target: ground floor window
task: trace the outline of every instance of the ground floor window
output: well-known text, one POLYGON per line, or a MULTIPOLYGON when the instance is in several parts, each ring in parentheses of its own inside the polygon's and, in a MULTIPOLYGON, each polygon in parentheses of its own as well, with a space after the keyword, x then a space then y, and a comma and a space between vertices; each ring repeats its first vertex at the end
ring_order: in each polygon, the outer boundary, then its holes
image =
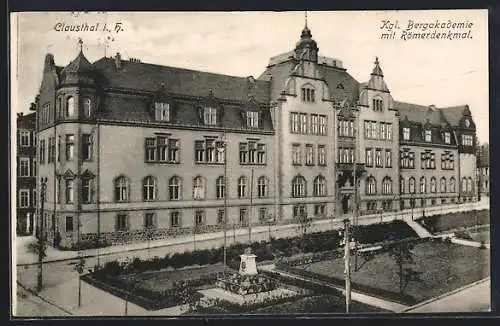
POLYGON ((243 225, 247 225, 248 219, 248 209, 246 208, 240 208, 239 219, 240 224, 243 225))
POLYGON ((432 199, 431 202, 432 205, 436 205, 436 199, 432 199))
POLYGON ((370 211, 375 211, 377 208, 377 202, 373 201, 369 201, 371 202, 367 202, 367 210, 370 211))
POLYGON ((322 203, 323 204, 316 204, 314 207, 314 212, 315 216, 325 216, 326 214, 326 204, 322 203))
POLYGON ((445 204, 446 203, 446 199, 444 198, 441 199, 441 204, 445 204))
POLYGON ((224 223, 225 215, 225 211, 224 209, 220 209, 218 210, 217 211, 217 222, 219 225, 223 225, 224 223))
POLYGON ((259 208, 259 221, 262 222, 266 222, 267 220, 267 209, 266 207, 263 207, 259 208))
POLYGON ((196 211, 195 212, 195 226, 198 227, 203 225, 204 223, 204 218, 205 214, 203 210, 198 210, 196 211))
POLYGON ((128 216, 125 214, 118 214, 116 218, 116 225, 115 227, 116 231, 126 231, 128 228, 128 216))
POLYGON ((149 212, 145 214, 144 219, 144 226, 146 229, 150 229, 155 227, 155 214, 151 212, 149 212))
POLYGON ((181 224, 181 219, 180 212, 178 211, 172 211, 170 214, 170 222, 172 227, 179 227, 181 224))
POLYGON ((392 210, 392 201, 383 201, 382 204, 382 209, 387 211, 392 210))
POLYGON ((300 204, 298 205, 294 205, 293 208, 293 217, 296 218, 303 216, 307 216, 307 210, 305 205, 304 204, 300 204))
POLYGON ((66 232, 72 232, 74 228, 73 221, 73 216, 66 216, 65 221, 65 228, 66 232))

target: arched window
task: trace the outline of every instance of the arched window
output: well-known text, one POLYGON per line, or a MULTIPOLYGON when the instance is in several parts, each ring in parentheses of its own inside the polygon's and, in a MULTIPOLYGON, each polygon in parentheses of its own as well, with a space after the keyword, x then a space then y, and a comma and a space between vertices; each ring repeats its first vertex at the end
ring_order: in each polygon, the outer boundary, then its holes
POLYGON ((143 200, 146 201, 152 201, 156 199, 156 180, 155 178, 151 176, 147 176, 147 177, 143 179, 143 200))
POLYGON ((446 181, 445 177, 442 177, 440 180, 440 192, 442 193, 446 193, 446 181))
POLYGON ((314 179, 313 188, 313 196, 318 197, 322 196, 326 196, 327 194, 326 184, 326 180, 323 176, 319 175, 314 179))
POLYGON ((472 179, 470 176, 467 180, 467 192, 472 192, 473 190, 473 184, 472 179))
POLYGON ((452 177, 451 179, 450 177, 449 184, 449 192, 455 192, 456 190, 456 185, 454 177, 452 177))
POLYGON ((225 180, 223 176, 220 176, 216 181, 216 198, 219 199, 223 199, 225 195, 225 180))
POLYGON ((67 98, 66 103, 66 117, 73 117, 74 115, 75 108, 74 105, 74 98, 71 96, 67 98))
POLYGON ((63 118, 64 117, 64 113, 62 105, 62 98, 59 96, 57 100, 57 113, 59 118, 63 118))
POLYGON ((305 178, 299 175, 295 177, 292 181, 292 197, 305 197, 306 195, 306 190, 307 186, 305 178))
POLYGON ((83 112, 85 117, 90 117, 92 112, 92 106, 91 99, 86 97, 86 98, 83 99, 83 112))
POLYGON ((430 182, 430 191, 431 193, 435 193, 436 191, 436 179, 435 177, 431 177, 430 182))
POLYGON ((376 111, 383 111, 383 102, 382 98, 377 96, 378 97, 373 98, 373 110, 376 111))
POLYGON ((400 193, 403 194, 405 193, 405 181, 403 177, 400 177, 400 193))
POLYGON ((268 181, 266 177, 265 176, 261 176, 258 180, 258 197, 260 198, 267 197, 268 195, 268 181))
POLYGON ((301 88, 301 99, 303 102, 307 102, 314 103, 315 101, 315 89, 309 84, 305 85, 301 88))
POLYGON ((386 194, 392 194, 393 191, 392 186, 392 182, 391 178, 387 177, 385 177, 382 182, 382 194, 388 195, 386 194))
POLYGON ((424 194, 424 192, 425 194, 427 190, 426 183, 426 179, 425 177, 421 177, 420 180, 420 193, 424 194))
POLYGON ((115 195, 115 201, 120 202, 124 202, 129 201, 129 181, 127 177, 123 176, 120 176, 115 179, 114 183, 115 195))
POLYGON ((467 179, 464 177, 463 176, 462 183, 462 191, 465 192, 467 191, 467 179))
POLYGON ((369 177, 366 182, 366 193, 367 195, 371 195, 376 194, 376 181, 374 177, 369 177))
POLYGON ((238 180, 238 198, 242 198, 246 197, 247 193, 247 179, 245 176, 241 176, 238 180))
POLYGON ((193 198, 196 200, 200 200, 205 198, 205 182, 203 178, 204 177, 198 176, 193 179, 193 198))
POLYGON ((414 194, 415 192, 415 178, 413 177, 412 176, 409 180, 409 193, 410 193, 414 194))
POLYGON ((169 199, 172 200, 178 200, 180 199, 181 187, 181 181, 179 177, 178 176, 174 176, 170 178, 169 183, 169 199))

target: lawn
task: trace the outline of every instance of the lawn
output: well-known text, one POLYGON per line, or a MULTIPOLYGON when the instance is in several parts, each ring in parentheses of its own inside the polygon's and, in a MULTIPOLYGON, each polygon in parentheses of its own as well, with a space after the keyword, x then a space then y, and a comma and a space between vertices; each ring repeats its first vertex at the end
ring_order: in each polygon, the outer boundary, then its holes
POLYGON ((476 225, 486 225, 490 223, 490 210, 473 211, 461 212, 452 213, 440 216, 439 215, 433 216, 429 216, 423 219, 421 219, 418 221, 428 228, 431 232, 438 233, 468 227, 472 227, 476 225))
MULTIPOLYGON (((399 294, 399 283, 398 266, 388 253, 377 254, 373 259, 365 263, 360 270, 352 273, 353 289, 388 298, 407 304, 411 304, 432 298, 489 276, 490 272, 489 250, 470 247, 435 241, 430 241, 417 244, 413 250, 414 263, 412 267, 421 273, 419 281, 410 281, 404 291, 404 296, 399 294)), ((333 277, 336 282, 342 282, 344 275, 344 262, 341 258, 294 267, 318 274, 322 277, 333 277)))
POLYGON ((483 231, 476 233, 471 232, 470 234, 474 240, 479 241, 483 241, 486 243, 490 243, 490 232, 489 230, 487 231, 483 231))

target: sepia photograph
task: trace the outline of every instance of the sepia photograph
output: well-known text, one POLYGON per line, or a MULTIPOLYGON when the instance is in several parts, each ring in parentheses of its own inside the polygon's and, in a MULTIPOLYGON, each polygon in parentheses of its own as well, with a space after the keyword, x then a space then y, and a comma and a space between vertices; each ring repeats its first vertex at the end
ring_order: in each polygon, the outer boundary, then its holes
POLYGON ((405 10, 401 11, 137 12, 19 12, 10 14, 11 148, 11 317, 20 318, 106 316, 118 317, 331 314, 362 314, 475 313, 491 311, 488 10, 405 10))

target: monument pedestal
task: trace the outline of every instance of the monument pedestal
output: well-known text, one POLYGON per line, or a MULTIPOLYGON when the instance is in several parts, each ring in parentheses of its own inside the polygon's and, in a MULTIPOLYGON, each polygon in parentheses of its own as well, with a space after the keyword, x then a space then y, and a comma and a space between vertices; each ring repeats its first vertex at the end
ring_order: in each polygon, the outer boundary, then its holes
POLYGON ((241 260, 240 263, 239 274, 242 275, 256 275, 258 274, 256 264, 256 255, 250 253, 246 253, 241 255, 240 256, 241 260))

